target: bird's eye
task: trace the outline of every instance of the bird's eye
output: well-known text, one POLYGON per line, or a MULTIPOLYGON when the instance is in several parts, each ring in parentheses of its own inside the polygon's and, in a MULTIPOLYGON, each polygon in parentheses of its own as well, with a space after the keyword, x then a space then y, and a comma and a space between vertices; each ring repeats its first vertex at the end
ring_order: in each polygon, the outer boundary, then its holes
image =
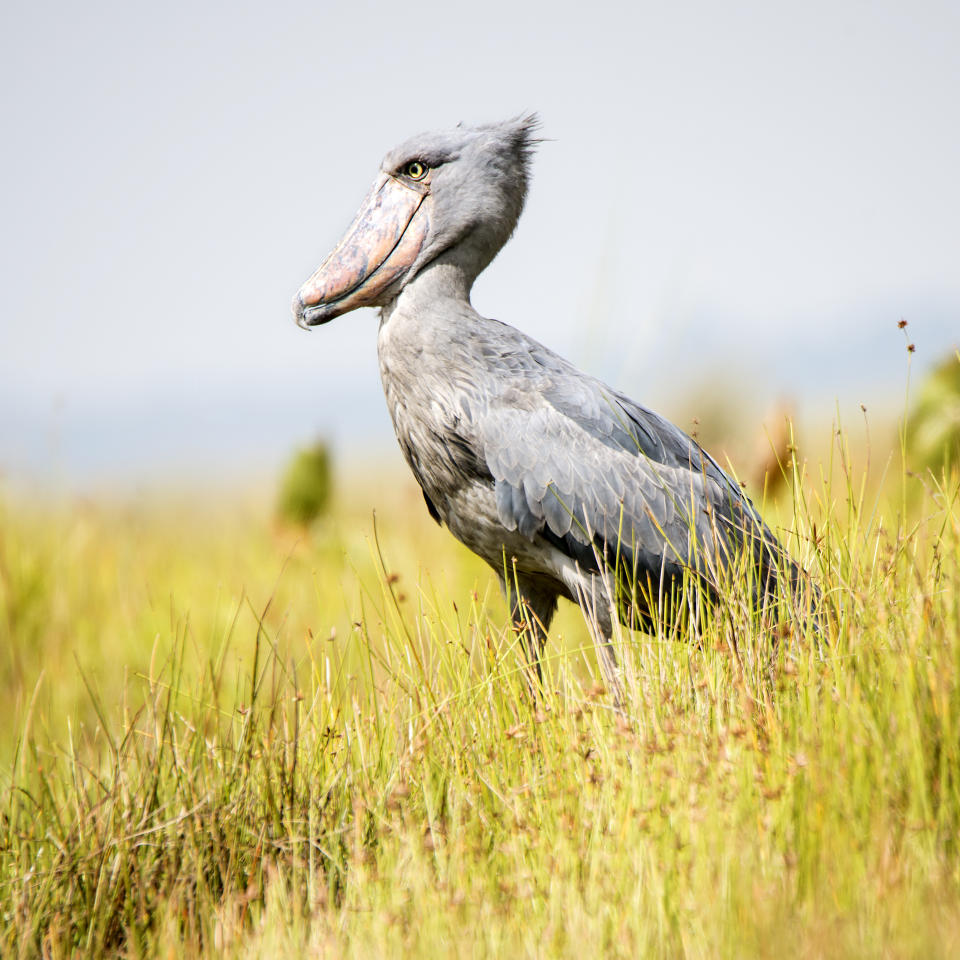
POLYGON ((422 162, 414 160, 407 163, 403 169, 404 175, 415 181, 423 179, 426 175, 428 168, 422 162))

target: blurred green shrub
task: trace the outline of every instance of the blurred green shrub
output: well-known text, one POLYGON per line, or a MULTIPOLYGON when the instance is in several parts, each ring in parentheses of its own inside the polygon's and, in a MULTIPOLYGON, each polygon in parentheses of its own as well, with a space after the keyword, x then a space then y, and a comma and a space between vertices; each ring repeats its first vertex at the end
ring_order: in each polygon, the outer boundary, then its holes
POLYGON ((960 464, 960 352, 954 352, 938 364, 923 381, 908 421, 907 449, 909 466, 915 470, 931 470, 936 473, 960 464))
POLYGON ((282 474, 276 505, 276 516, 281 522, 306 528, 326 511, 330 500, 332 484, 331 477, 331 456, 326 443, 320 442, 296 452, 282 474))

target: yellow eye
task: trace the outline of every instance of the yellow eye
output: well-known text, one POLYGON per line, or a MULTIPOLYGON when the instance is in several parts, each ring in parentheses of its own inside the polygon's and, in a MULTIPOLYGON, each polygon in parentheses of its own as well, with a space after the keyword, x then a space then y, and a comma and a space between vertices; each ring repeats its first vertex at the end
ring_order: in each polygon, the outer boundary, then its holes
POLYGON ((424 164, 419 161, 411 161, 405 165, 403 173, 412 180, 421 180, 426 176, 427 168, 424 164))

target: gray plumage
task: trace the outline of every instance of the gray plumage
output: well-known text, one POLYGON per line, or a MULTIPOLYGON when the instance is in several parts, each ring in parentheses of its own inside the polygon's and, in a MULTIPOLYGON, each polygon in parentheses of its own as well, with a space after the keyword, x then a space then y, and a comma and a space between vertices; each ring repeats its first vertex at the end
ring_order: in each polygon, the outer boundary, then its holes
MULTIPOLYGON (((491 565, 514 597, 514 616, 533 614, 531 655, 536 656, 560 596, 587 607, 608 677, 614 682, 611 610, 640 624, 655 614, 644 601, 627 609, 610 595, 614 580, 642 586, 632 597, 655 596, 690 569, 710 590, 717 590, 722 570, 746 552, 756 573, 757 599, 775 589, 777 566, 799 573, 739 488, 695 441, 663 418, 581 371, 514 327, 480 316, 468 301, 472 283, 510 237, 524 204, 536 120, 529 118, 413 138, 386 156, 380 175, 403 184, 424 165, 426 197, 407 230, 421 230, 423 241, 400 277, 376 295, 382 308, 378 339, 380 369, 387 403, 401 449, 422 490, 431 515, 491 565)), ((338 313, 347 293, 318 302, 301 292, 294 309, 304 326, 325 321, 338 313)))

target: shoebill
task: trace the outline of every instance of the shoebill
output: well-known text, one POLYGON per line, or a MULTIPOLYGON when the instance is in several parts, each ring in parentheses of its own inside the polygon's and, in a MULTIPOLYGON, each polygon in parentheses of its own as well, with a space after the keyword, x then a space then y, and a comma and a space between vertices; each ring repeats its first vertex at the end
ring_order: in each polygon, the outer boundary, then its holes
POLYGON ((531 116, 415 136, 388 152, 351 226, 293 300, 296 323, 308 329, 361 307, 379 307, 378 356, 386 402, 403 455, 421 488, 430 516, 494 568, 508 597, 530 661, 537 667, 548 628, 561 596, 583 607, 608 684, 619 690, 612 636, 614 617, 635 628, 684 605, 676 602, 679 584, 699 583, 698 595, 718 600, 728 572, 738 563, 747 568, 753 604, 769 602, 785 581, 794 594, 801 574, 740 488, 692 438, 661 416, 579 369, 515 327, 480 315, 470 303, 471 287, 512 235, 524 205, 538 120, 531 116))

